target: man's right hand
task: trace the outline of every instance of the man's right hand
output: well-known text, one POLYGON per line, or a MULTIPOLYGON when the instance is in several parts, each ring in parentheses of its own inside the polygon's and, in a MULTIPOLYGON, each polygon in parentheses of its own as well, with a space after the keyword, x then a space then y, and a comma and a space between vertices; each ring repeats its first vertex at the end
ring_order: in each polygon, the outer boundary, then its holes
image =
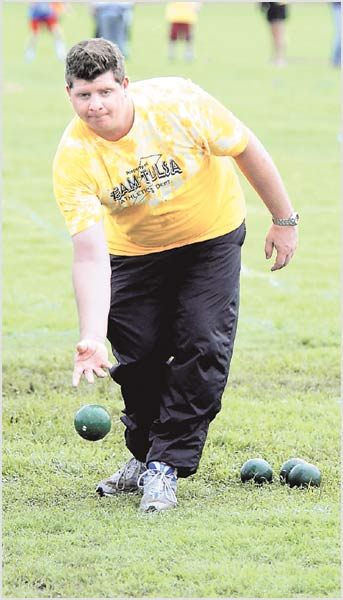
POLYGON ((78 385, 83 374, 89 383, 94 383, 94 372, 97 377, 103 378, 109 375, 102 369, 113 367, 112 363, 108 359, 108 353, 105 344, 100 342, 88 339, 82 339, 76 346, 76 353, 74 359, 74 367, 72 381, 72 385, 76 387, 78 385))

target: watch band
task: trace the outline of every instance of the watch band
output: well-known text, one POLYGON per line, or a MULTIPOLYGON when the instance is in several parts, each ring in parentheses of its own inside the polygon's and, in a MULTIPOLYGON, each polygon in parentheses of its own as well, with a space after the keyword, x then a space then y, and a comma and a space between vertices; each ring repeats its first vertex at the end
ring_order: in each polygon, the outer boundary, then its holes
POLYGON ((277 225, 282 226, 294 226, 298 225, 299 219, 299 214, 295 212, 291 214, 291 216, 285 219, 277 218, 272 217, 272 222, 277 225))

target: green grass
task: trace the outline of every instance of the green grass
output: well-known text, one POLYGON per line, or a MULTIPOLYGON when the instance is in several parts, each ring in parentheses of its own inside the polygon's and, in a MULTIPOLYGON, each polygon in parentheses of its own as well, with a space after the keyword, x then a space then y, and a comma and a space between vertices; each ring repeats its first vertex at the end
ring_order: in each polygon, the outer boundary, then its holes
MULTIPOLYGON (((212 424, 198 474, 179 483, 178 508, 165 514, 143 515, 138 512, 139 496, 99 499, 93 491, 98 480, 114 472, 127 457, 119 418, 122 404, 118 387, 108 380, 74 390, 70 385, 74 343, 78 340, 77 319, 71 282, 71 244, 52 195, 51 163, 59 138, 72 113, 63 88, 63 66, 56 60, 49 35, 41 37, 37 61, 25 65, 23 57, 27 35, 26 3, 2 6, 3 86, 3 583, 3 597, 117 598, 122 597, 340 598, 340 354, 339 283, 340 91, 340 74, 329 66, 332 25, 328 4, 292 4, 288 28, 290 65, 277 71, 268 64, 269 41, 267 28, 255 4, 203 4, 196 37, 197 60, 193 64, 167 63, 164 5, 136 5, 129 74, 133 80, 171 74, 190 77, 219 98, 253 129, 273 155, 301 218, 299 250, 288 268, 272 275, 262 247, 270 218, 263 205, 244 181, 248 207, 248 234, 243 254, 241 315, 230 378, 221 413, 212 424), (73 430, 73 413, 86 402, 102 403, 113 417, 112 431, 103 441, 92 443, 81 439, 73 430), (320 489, 299 490, 281 486, 277 478, 281 464, 294 455, 315 463, 323 473, 320 489), (239 470, 244 461, 256 455, 267 459, 273 467, 274 483, 263 487, 240 483, 239 470)), ((94 33, 87 4, 73 4, 63 23, 68 46, 94 33)))

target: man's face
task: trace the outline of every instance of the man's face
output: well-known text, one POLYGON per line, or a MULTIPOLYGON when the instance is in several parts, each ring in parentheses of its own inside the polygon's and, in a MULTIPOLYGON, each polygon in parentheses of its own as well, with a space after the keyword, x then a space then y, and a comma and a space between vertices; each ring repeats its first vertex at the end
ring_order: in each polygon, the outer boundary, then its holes
POLYGON ((127 76, 121 85, 115 80, 112 72, 108 71, 91 81, 87 81, 82 79, 75 79, 71 88, 67 85, 66 89, 76 114, 96 133, 106 139, 118 139, 127 133, 132 124, 133 111, 132 104, 127 94, 127 89, 129 82, 127 76))

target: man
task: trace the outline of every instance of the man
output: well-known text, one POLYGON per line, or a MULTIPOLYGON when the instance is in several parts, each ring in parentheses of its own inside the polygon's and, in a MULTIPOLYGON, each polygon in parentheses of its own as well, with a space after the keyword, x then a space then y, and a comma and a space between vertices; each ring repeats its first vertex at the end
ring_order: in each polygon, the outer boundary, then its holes
MULTIPOLYGON (((41 2, 31 2, 28 10, 29 18, 29 23, 31 34, 25 53, 25 60, 31 62, 36 57, 36 50, 39 33, 42 27, 47 28, 53 36, 56 55, 58 59, 63 61, 66 55, 65 44, 63 38, 62 29, 58 21, 59 12, 55 5, 57 3, 41 2)), ((63 3, 59 3, 62 11, 63 3)))
POLYGON ((122 53, 127 59, 129 52, 129 39, 133 17, 134 2, 121 2, 92 2, 92 10, 96 24, 96 37, 102 37, 113 42, 118 45, 122 53))
POLYGON ((194 27, 197 20, 197 14, 200 7, 200 2, 171 2, 166 4, 166 9, 165 13, 166 19, 169 24, 168 39, 168 57, 170 60, 174 60, 176 55, 176 47, 179 40, 184 40, 184 56, 185 60, 192 60, 194 57, 193 45, 194 35, 194 27))
POLYGON ((76 347, 73 384, 77 386, 83 374, 90 384, 110 368, 113 379, 120 384, 125 406, 124 417, 126 445, 134 456, 119 471, 98 485, 98 494, 107 496, 144 488, 140 508, 145 511, 168 509, 176 505, 177 477, 186 477, 196 472, 211 421, 221 409, 221 397, 227 380, 237 324, 241 249, 245 235, 245 205, 237 175, 231 162, 231 156, 265 203, 273 219, 265 244, 266 257, 271 258, 274 247, 277 254, 271 271, 283 268, 289 263, 296 247, 298 215, 294 211, 278 172, 271 159, 253 133, 222 105, 195 84, 180 78, 159 78, 130 84, 125 74, 124 59, 118 47, 104 39, 92 39, 79 42, 69 50, 66 60, 66 89, 76 114, 63 135, 54 162, 54 180, 55 194, 72 236, 74 249, 73 278, 80 325, 80 340, 76 347), (105 344, 106 335, 118 364, 112 368, 105 344))
POLYGON ((260 5, 266 16, 270 29, 272 45, 272 56, 271 60, 274 65, 278 67, 285 67, 287 64, 287 59, 286 55, 287 45, 285 27, 285 23, 288 16, 288 9, 287 2, 262 2, 260 5))
POLYGON ((342 33, 341 20, 341 2, 331 2, 330 5, 332 13, 333 19, 334 28, 334 32, 331 56, 331 62, 332 66, 340 68, 341 64, 341 37, 342 33))

